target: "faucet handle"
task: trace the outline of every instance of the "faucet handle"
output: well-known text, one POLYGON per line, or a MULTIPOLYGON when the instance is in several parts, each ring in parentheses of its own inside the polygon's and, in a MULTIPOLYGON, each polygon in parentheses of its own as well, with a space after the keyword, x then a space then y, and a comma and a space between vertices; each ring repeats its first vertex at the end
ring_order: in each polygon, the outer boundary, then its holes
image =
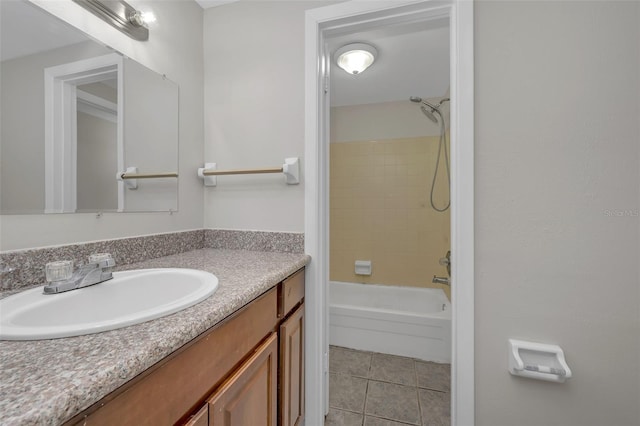
POLYGON ((451 251, 449 250, 446 254, 446 256, 442 258, 439 259, 439 264, 446 267, 448 275, 451 276, 451 251))
POLYGON ((98 263, 100 267, 106 268, 107 267, 111 267, 115 266, 115 261, 110 253, 98 253, 89 255, 89 263, 98 263))
POLYGON ((68 279, 72 276, 73 272, 73 261, 69 260, 61 261, 50 262, 45 265, 45 271, 46 281, 49 282, 63 281, 68 279))

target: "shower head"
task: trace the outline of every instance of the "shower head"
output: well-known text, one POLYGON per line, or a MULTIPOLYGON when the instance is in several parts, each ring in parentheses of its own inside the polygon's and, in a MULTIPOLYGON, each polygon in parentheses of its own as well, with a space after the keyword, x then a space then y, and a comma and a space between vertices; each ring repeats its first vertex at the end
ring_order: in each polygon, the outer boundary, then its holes
POLYGON ((432 121, 437 124, 438 122, 437 117, 432 113, 435 111, 437 111, 437 109, 433 108, 429 112, 427 109, 425 106, 426 105, 421 105, 420 108, 424 115, 432 121))
POLYGON ((436 106, 424 100, 420 97, 415 96, 411 96, 409 101, 416 103, 421 103, 420 108, 424 115, 428 118, 435 123, 438 123, 438 119, 434 114, 434 112, 440 114, 438 108, 440 104, 436 106))

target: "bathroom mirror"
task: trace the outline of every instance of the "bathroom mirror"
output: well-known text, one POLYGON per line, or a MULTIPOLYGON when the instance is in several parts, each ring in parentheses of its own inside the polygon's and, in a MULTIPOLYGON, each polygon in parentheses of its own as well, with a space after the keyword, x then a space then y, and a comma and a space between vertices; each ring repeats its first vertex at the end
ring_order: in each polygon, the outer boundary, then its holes
POLYGON ((0 214, 169 211, 178 211, 178 85, 161 75, 95 41, 80 31, 25 0, 0 1, 0 90, 1 112, 0 135, 0 214))

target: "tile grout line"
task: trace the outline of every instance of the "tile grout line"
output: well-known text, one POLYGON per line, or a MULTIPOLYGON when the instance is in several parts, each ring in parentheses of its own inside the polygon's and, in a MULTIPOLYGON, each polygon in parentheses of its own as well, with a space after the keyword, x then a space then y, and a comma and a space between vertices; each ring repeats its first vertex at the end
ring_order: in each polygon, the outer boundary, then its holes
POLYGON ((418 386, 418 389, 420 389, 435 392, 442 393, 447 394, 445 393, 450 393, 450 391, 441 390, 432 388, 424 387, 422 387, 418 386))
POLYGON ((403 421, 399 421, 394 419, 376 415, 369 415, 364 417, 369 417, 379 419, 390 421, 396 423, 403 425, 412 426, 421 426, 421 421, 418 425, 410 423, 407 423, 403 421))
POLYGON ((368 392, 370 380, 369 378, 371 374, 372 365, 373 361, 373 353, 370 353, 369 356, 367 376, 367 380, 365 394, 365 398, 363 410, 362 425, 364 426, 364 423, 366 415, 368 392))
POLYGON ((365 391, 365 397, 363 406, 362 419, 362 426, 364 426, 364 422, 366 414, 367 399, 369 383, 369 380, 367 380, 365 391))
POLYGON ((423 424, 422 407, 421 407, 418 383, 418 379, 417 366, 415 360, 414 362, 414 370, 415 376, 416 382, 415 380, 416 386, 416 394, 418 405, 419 422, 421 426, 425 426, 423 424))
POLYGON ((354 414, 362 414, 362 413, 345 408, 338 407, 334 407, 330 406, 329 408, 338 411, 342 411, 354 414))
MULTIPOLYGON (((417 387, 413 385, 409 385, 401 383, 386 381, 388 380, 374 379, 368 379, 366 380, 375 382, 379 383, 382 383, 399 386, 411 388, 417 388, 417 387)), ((426 390, 435 391, 433 392, 448 393, 443 391, 438 391, 429 389, 424 389, 426 390)), ((353 377, 361 378, 362 377, 352 376, 353 377)), ((340 373, 332 373, 335 374, 342 374, 340 373)))

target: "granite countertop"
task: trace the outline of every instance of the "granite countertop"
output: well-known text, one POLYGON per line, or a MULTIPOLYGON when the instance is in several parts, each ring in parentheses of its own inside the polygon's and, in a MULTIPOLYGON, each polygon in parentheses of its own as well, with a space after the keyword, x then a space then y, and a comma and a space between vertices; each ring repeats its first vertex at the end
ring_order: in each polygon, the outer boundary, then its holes
POLYGON ((211 272, 219 278, 219 286, 215 294, 195 306, 162 318, 116 330, 78 337, 36 341, 0 341, 0 425, 54 425, 64 422, 167 356, 307 264, 310 258, 305 254, 215 249, 201 249, 120 267, 119 270, 166 267, 192 268, 211 272))

